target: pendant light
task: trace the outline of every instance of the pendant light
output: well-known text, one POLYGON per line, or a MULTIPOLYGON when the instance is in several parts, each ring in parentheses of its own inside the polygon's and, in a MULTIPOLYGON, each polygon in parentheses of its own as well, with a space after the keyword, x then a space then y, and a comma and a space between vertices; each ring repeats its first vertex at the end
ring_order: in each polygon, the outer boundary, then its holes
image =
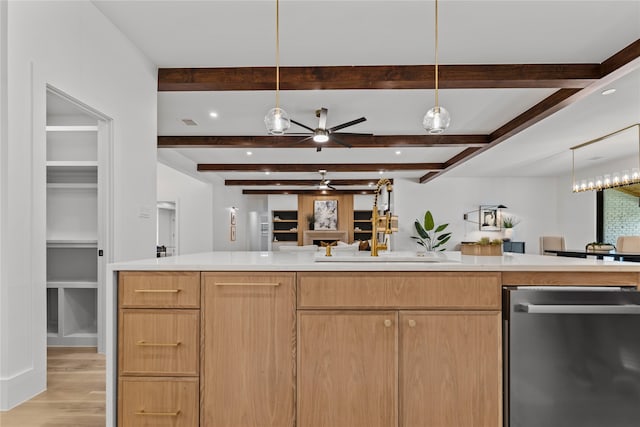
POLYGON ((268 133, 277 136, 282 135, 290 128, 291 123, 287 113, 279 105, 279 89, 280 85, 279 72, 279 59, 280 55, 279 46, 279 0, 276 0, 276 101, 275 108, 272 108, 265 116, 264 120, 268 133))
POLYGON ((438 0, 435 0, 435 106, 426 113, 423 120, 423 126, 429 134, 441 134, 449 127, 450 121, 450 114, 445 108, 439 105, 438 90, 439 67, 438 64, 438 0))

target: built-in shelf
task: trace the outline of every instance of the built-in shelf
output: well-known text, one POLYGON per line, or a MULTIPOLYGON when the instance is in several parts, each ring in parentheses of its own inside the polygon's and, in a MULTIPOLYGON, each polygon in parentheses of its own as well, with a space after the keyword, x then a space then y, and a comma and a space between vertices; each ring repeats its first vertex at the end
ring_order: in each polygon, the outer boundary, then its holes
POLYGON ((46 188, 53 189, 96 189, 96 191, 98 187, 97 183, 48 183, 46 188))
POLYGON ((55 126, 51 125, 46 127, 46 131, 49 132, 98 132, 98 125, 75 125, 55 126))
POLYGON ((47 247, 50 248, 97 248, 97 240, 87 239, 89 240, 75 239, 52 239, 47 241, 47 247))
POLYGON ((294 210, 274 210, 272 213, 272 241, 297 242, 298 240, 298 212, 294 210), (295 228, 295 231, 290 229, 295 228))
POLYGON ((353 213, 353 235, 354 241, 360 241, 367 240, 371 239, 372 235, 371 210, 354 210, 353 213))
POLYGON ((98 167, 98 161, 88 160, 68 160, 66 161, 47 161, 46 164, 47 167, 63 168, 82 167, 98 167))
POLYGON ((99 282, 95 281, 48 281, 47 284, 47 288, 78 288, 86 289, 97 288, 99 282))

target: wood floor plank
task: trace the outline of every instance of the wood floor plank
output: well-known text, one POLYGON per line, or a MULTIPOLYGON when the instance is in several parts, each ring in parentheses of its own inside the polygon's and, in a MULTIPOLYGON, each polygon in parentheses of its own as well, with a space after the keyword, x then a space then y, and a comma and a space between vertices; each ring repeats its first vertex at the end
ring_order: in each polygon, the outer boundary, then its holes
POLYGON ((47 376, 48 382, 48 389, 32 399, 7 412, 0 412, 0 427, 103 427, 105 423, 105 356, 97 353, 95 348, 64 348, 50 347, 47 354, 48 368, 47 376))

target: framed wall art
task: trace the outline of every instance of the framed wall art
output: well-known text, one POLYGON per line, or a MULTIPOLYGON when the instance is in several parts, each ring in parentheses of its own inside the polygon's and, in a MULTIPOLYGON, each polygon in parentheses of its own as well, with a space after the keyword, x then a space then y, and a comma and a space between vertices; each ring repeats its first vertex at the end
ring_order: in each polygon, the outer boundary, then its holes
POLYGON ((337 208, 337 200, 314 200, 314 230, 337 230, 338 215, 337 208))
POLYGON ((482 231, 501 231, 501 224, 499 216, 499 210, 497 206, 493 205, 494 206, 480 206, 479 211, 479 229, 482 231))

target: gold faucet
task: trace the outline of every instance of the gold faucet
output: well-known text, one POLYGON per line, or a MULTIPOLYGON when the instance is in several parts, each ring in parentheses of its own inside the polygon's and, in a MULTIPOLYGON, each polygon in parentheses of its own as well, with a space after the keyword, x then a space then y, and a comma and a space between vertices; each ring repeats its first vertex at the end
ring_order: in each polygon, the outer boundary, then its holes
POLYGON ((372 212, 372 231, 371 252, 371 256, 378 256, 378 250, 388 250, 387 240, 387 236, 398 230, 398 220, 397 216, 391 214, 389 196, 392 191, 392 185, 388 178, 381 178, 378 182, 376 187, 373 207, 372 212), (378 197, 381 193, 384 188, 387 194, 387 208, 383 216, 380 216, 378 209, 378 197), (378 241, 378 234, 382 232, 383 241, 378 241))

